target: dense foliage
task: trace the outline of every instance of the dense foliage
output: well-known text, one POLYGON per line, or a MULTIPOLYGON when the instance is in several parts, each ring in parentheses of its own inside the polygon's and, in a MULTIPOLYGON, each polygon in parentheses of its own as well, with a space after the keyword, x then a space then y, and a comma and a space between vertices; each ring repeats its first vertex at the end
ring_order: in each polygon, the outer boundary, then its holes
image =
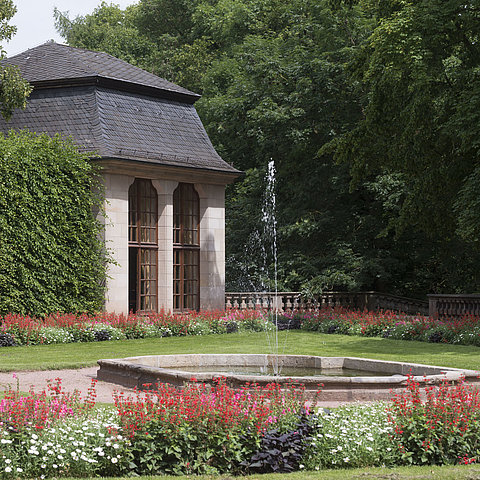
POLYGON ((475 160, 478 155, 478 43, 477 39, 478 5, 474 2, 430 0, 413 1, 251 0, 142 0, 124 10, 104 3, 91 14, 73 19, 56 11, 57 28, 70 45, 108 52, 204 95, 196 105, 215 147, 226 160, 246 172, 246 177, 227 190, 227 288, 231 291, 269 286, 265 267, 261 208, 267 162, 274 159, 277 170, 277 201, 280 289, 309 291, 371 289, 421 297, 426 293, 478 292, 478 188, 475 160))
POLYGON ((101 308, 103 300, 103 288, 102 283, 105 278, 105 256, 100 238, 101 226, 91 213, 100 209, 101 199, 95 192, 99 191, 94 168, 86 155, 79 153, 73 142, 27 132, 11 132, 7 136, 0 135, 0 313, 14 312, 21 314, 41 315, 57 311, 93 311, 101 308))
MULTIPOLYGON (((26 104, 26 100, 31 91, 31 86, 22 78, 18 68, 8 65, 1 65, 0 70, 0 112, 4 118, 8 120, 11 116, 15 108, 25 108, 26 104)), ((0 0, 0 42, 6 41, 10 40, 16 31, 16 27, 9 24, 9 22, 16 12, 16 8, 12 0, 0 0)), ((5 52, 0 45, 0 59, 4 58, 5 52)))

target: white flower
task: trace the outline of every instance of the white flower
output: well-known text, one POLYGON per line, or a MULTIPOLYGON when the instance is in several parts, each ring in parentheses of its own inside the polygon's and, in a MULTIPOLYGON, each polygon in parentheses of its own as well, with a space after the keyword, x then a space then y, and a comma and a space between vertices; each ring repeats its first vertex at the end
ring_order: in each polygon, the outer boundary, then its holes
POLYGON ((111 463, 115 463, 114 464, 118 462, 118 459, 114 457, 111 458, 111 463))
POLYGON ((9 466, 8 465, 5 469, 5 473, 6 472, 8 473, 12 471, 12 468, 9 466))
POLYGON ((17 472, 23 472, 23 469, 20 467, 18 467, 16 468, 17 472))
POLYGON ((344 457, 343 460, 345 463, 348 463, 350 459, 348 458, 350 457, 344 457))

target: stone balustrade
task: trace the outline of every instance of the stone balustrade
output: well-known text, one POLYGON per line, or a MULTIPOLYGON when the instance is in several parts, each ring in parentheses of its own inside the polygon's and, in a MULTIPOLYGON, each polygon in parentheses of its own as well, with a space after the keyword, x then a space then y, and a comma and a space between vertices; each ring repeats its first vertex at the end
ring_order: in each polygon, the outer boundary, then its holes
POLYGON ((460 317, 466 315, 480 316, 480 295, 476 294, 433 294, 428 295, 429 301, 429 314, 433 317, 460 317))
POLYGON ((274 309, 279 311, 288 312, 296 310, 311 311, 325 306, 334 307, 339 306, 362 310, 388 310, 407 313, 412 315, 419 314, 428 315, 428 302, 420 300, 385 294, 377 292, 327 292, 307 298, 299 292, 227 292, 225 300, 226 308, 245 309, 274 309))

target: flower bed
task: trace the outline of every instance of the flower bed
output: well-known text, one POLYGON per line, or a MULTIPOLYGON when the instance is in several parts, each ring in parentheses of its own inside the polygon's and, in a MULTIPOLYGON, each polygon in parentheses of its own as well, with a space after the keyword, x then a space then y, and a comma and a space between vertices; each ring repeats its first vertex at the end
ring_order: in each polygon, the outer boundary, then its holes
POLYGON ((115 395, 115 407, 108 409, 95 407, 95 383, 85 399, 74 393, 63 392, 59 378, 45 391, 22 396, 15 390, 9 389, 0 404, 0 479, 171 474, 240 474, 356 467, 420 464, 438 465, 476 462, 480 451, 480 402, 478 392, 466 384, 451 386, 446 383, 428 390, 426 401, 420 398, 417 384, 410 378, 408 392, 397 395, 393 402, 346 406, 333 410, 309 410, 303 399, 303 392, 293 387, 285 391, 273 384, 263 388, 251 384, 242 390, 232 390, 220 380, 212 387, 193 381, 179 391, 167 385, 130 396, 119 393, 115 395))
POLYGON ((0 319, 0 346, 13 346, 115 340, 176 336, 231 333, 241 331, 261 331, 274 328, 267 313, 259 310, 241 311, 232 310, 228 311, 207 311, 180 313, 173 314, 162 311, 158 313, 145 315, 130 314, 130 315, 103 313, 93 315, 56 313, 43 318, 39 318, 21 315, 9 314, 0 319))
POLYGON ((181 390, 165 385, 129 397, 121 393, 115 394, 115 409, 94 409, 95 387, 94 383, 86 399, 81 399, 78 393, 68 394, 62 390, 59 379, 45 391, 21 396, 16 390, 8 389, 0 405, 0 478, 37 478, 71 476, 116 476, 137 474, 238 473, 255 470, 261 463, 261 470, 272 471, 271 464, 275 463, 278 471, 289 471, 297 469, 306 447, 306 436, 309 413, 303 398, 303 390, 294 387, 284 390, 273 384, 263 387, 249 385, 241 390, 232 390, 220 379, 213 387, 192 381, 181 390), (273 429, 283 435, 297 435, 297 442, 283 442, 282 465, 277 458, 259 462, 257 458, 265 449, 264 438, 274 437, 273 429), (304 436, 297 433, 303 426, 304 436))
POLYGON ((389 312, 355 311, 339 307, 333 308, 327 307, 311 312, 296 312, 280 315, 282 324, 292 323, 298 325, 304 330, 332 334, 356 335, 360 336, 389 338, 393 339, 422 341, 434 343, 445 343, 480 346, 480 318, 473 316, 466 316, 459 318, 444 318, 438 319, 425 316, 413 316, 401 313, 389 312))
POLYGON ((275 319, 271 313, 260 310, 203 311, 171 314, 163 311, 155 314, 145 315, 121 315, 101 313, 95 315, 58 313, 41 318, 10 314, 0 318, 0 346, 29 345, 114 340, 157 337, 214 334, 232 333, 240 331, 270 331, 275 329, 274 322, 278 323, 279 329, 297 328, 331 334, 340 334, 408 340, 480 346, 480 318, 471 316, 451 319, 440 319, 389 312, 354 311, 341 308, 332 308, 328 307, 311 312, 296 312, 285 314, 279 314, 275 319))

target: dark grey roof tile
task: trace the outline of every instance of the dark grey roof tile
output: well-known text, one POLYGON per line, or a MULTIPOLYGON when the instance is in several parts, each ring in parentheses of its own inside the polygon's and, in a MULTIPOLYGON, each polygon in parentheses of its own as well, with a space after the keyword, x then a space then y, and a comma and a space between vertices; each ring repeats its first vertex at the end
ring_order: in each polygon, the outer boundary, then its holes
POLYGON ((168 92, 172 92, 189 96, 199 96, 184 88, 103 52, 96 52, 72 47, 52 42, 48 42, 4 60, 5 63, 17 65, 25 79, 34 84, 40 82, 90 77, 101 77, 154 88, 168 92))
POLYGON ((208 137, 193 105, 163 99, 107 89, 90 86, 62 88, 34 91, 25 110, 17 110, 8 124, 0 118, 0 131, 6 131, 10 128, 20 129, 25 128, 38 132, 46 132, 51 135, 58 133, 72 137, 84 151, 93 151, 105 158, 116 158, 134 160, 162 165, 199 168, 233 173, 238 172, 218 155, 208 137))
POLYGON ((219 156, 212 145, 193 105, 191 92, 178 86, 104 53, 87 51, 53 43, 47 43, 11 58, 8 62, 19 65, 24 76, 32 83, 50 81, 34 88, 25 110, 16 110, 9 124, 0 118, 0 131, 24 128, 53 135, 57 132, 72 137, 82 150, 95 152, 102 157, 135 160, 157 164, 213 170, 234 174, 239 173, 219 156), (108 88, 97 82, 72 85, 68 82, 61 83, 61 79, 83 78, 88 76, 115 79, 117 83, 108 83, 108 88), (142 85, 148 89, 125 88, 117 82, 126 82, 130 85, 142 85), (156 95, 160 91, 176 92, 176 95, 156 95))

